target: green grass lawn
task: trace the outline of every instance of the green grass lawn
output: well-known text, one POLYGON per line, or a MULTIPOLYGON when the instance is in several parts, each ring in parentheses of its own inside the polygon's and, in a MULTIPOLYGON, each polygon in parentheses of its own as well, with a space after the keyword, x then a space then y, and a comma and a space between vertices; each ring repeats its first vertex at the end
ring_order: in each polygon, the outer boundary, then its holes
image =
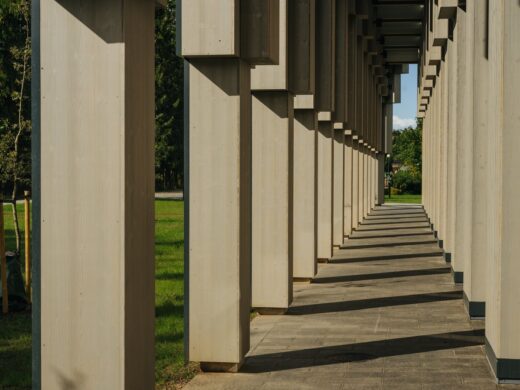
MULTIPOLYGON (((180 201, 156 200, 156 381, 158 389, 174 389, 175 385, 189 380, 197 371, 195 366, 184 366, 183 335, 183 246, 184 242, 183 223, 183 211, 184 203, 180 201)), ((31 384, 31 322, 30 313, 19 313, 0 318, 0 389, 29 389, 31 384)), ((7 234, 6 239, 7 250, 15 250, 15 242, 10 205, 4 209, 7 234)), ((21 225, 23 230, 23 206, 19 206, 21 225)))
POLYGON ((405 194, 403 195, 393 195, 390 197, 387 195, 385 195, 385 202, 390 203, 408 203, 421 204, 422 200, 422 196, 420 195, 409 195, 405 194))

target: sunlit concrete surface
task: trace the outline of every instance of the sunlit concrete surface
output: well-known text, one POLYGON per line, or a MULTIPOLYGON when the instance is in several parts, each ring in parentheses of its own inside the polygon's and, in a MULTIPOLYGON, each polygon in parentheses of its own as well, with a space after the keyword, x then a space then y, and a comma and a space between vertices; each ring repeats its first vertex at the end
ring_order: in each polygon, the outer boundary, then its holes
POLYGON ((200 374, 187 386, 186 390, 203 389, 479 389, 508 388, 496 384, 485 357, 483 349, 484 339, 483 321, 470 321, 464 309, 461 287, 453 284, 450 267, 442 258, 442 252, 431 230, 426 225, 428 220, 421 206, 403 205, 378 206, 364 221, 327 264, 320 264, 317 277, 310 284, 300 283, 295 284, 294 301, 287 314, 282 316, 258 316, 252 322, 251 350, 239 374, 200 374))

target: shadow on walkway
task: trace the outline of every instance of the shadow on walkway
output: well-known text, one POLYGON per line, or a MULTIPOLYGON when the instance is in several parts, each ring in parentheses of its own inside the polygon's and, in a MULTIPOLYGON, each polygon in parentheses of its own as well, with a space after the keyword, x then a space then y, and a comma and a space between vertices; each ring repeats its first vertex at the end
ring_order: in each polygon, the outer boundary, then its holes
POLYGON ((407 259, 412 259, 428 257, 435 257, 442 256, 442 251, 432 251, 434 252, 420 253, 411 253, 391 255, 380 255, 361 257, 350 257, 346 258, 336 257, 330 260, 330 264, 354 263, 370 261, 396 260, 407 259))
MULTIPOLYGON (((361 235, 353 236, 349 237, 349 240, 362 239, 368 239, 389 238, 394 238, 410 236, 427 235, 433 235, 433 232, 430 230, 422 232, 400 233, 396 234, 374 235, 361 235)), ((357 231, 357 233, 361 232, 363 233, 368 231, 357 231)), ((423 228, 426 229, 428 228, 423 228)))
POLYGON ((431 240, 419 241, 407 241, 391 243, 366 244, 352 245, 347 244, 340 247, 342 249, 353 250, 357 249, 380 248, 392 248, 402 246, 422 245, 429 244, 436 244, 438 240, 432 239, 431 240))
POLYGON ((442 268, 422 269, 390 272, 355 275, 344 275, 328 277, 320 277, 313 280, 312 283, 324 284, 329 283, 335 283, 359 281, 383 279, 392 278, 421 276, 432 275, 447 274, 451 272, 451 267, 444 267, 442 268))
POLYGON ((451 300, 462 300, 462 291, 447 291, 445 292, 438 292, 398 296, 383 297, 349 301, 331 302, 290 307, 287 312, 288 315, 304 315, 362 310, 366 309, 393 306, 421 304, 426 303, 451 300))
POLYGON ((342 345, 313 348, 252 356, 247 359, 241 371, 249 373, 271 372, 291 369, 370 360, 386 357, 414 354, 434 351, 484 345, 484 330, 469 330, 464 331, 390 339, 342 345))

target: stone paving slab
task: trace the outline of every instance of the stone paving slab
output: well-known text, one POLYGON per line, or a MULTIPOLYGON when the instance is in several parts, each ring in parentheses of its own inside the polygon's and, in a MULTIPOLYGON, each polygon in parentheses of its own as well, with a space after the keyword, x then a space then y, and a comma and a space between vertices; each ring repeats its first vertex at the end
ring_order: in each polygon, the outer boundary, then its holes
MULTIPOLYGON (((400 229, 384 230, 390 237, 373 234, 368 239, 362 225, 345 244, 344 249, 338 250, 330 262, 319 266, 318 274, 312 283, 295 283, 293 304, 285 316, 258 316, 252 322, 251 350, 240 372, 236 374, 200 374, 185 387, 189 390, 204 389, 368 389, 422 389, 460 389, 483 390, 503 388, 519 389, 518 385, 496 385, 483 352, 484 336, 484 321, 469 321, 465 313, 460 286, 453 285, 449 267, 445 262, 429 228, 411 229, 412 234, 400 229), (365 248, 351 248, 357 245, 370 245, 365 248)), ((424 214, 421 207, 408 205, 378 207, 368 218, 409 213, 424 214)), ((383 226, 401 226, 399 222, 383 226)))

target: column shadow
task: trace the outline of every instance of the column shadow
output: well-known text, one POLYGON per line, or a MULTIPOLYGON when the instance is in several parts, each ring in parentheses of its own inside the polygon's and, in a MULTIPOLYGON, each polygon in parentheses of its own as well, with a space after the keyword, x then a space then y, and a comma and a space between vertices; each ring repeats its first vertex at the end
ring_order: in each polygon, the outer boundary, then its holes
POLYGON ((349 250, 361 249, 376 248, 391 248, 401 246, 425 245, 430 244, 435 244, 438 242, 433 239, 432 240, 418 241, 411 241, 391 243, 368 244, 356 245, 343 245, 339 248, 349 250))
POLYGON ((408 223, 428 223, 428 220, 424 218, 420 219, 416 219, 401 221, 395 221, 395 218, 390 219, 392 220, 381 222, 378 221, 380 220, 364 220, 360 225, 360 226, 364 226, 385 225, 396 225, 408 223))
POLYGON ((390 272, 354 275, 346 275, 326 277, 319 277, 312 280, 312 283, 319 284, 337 283, 358 281, 373 280, 392 278, 403 277, 425 276, 430 275, 448 274, 452 271, 450 267, 445 267, 441 268, 424 269, 412 270, 396 271, 390 272))
MULTIPOLYGON (((429 226, 427 225, 422 225, 424 226, 418 225, 412 225, 414 226, 400 227, 389 227, 372 229, 356 229, 356 231, 362 232, 383 231, 403 230, 420 229, 429 228, 429 226)), ((363 227, 363 224, 359 226, 363 227)))
POLYGON ((423 213, 411 213, 409 214, 397 214, 391 215, 390 214, 388 218, 386 218, 387 214, 381 215, 377 214, 373 214, 371 215, 367 218, 365 218, 365 221, 379 220, 383 220, 404 219, 412 219, 422 217, 427 218, 427 216, 423 213))
POLYGON ((398 254, 394 255, 380 255, 361 257, 351 257, 347 258, 335 257, 330 260, 328 264, 336 264, 355 263, 372 261, 395 260, 417 258, 417 259, 425 257, 439 257, 443 255, 443 252, 440 250, 438 251, 423 253, 398 254))
POLYGON ((462 291, 447 291, 445 292, 436 292, 419 294, 396 296, 363 299, 359 300, 332 302, 295 306, 290 307, 287 312, 287 315, 310 315, 328 313, 352 311, 393 306, 411 305, 454 300, 462 300, 462 291))
MULTIPOLYGON (((421 232, 402 233, 392 234, 370 235, 353 236, 349 236, 349 240, 356 239, 369 239, 388 238, 403 237, 410 236, 414 236, 433 235, 433 232, 431 230, 427 230, 429 231, 421 232)), ((356 231, 359 232, 367 232, 365 231, 356 231)), ((356 232, 355 230, 354 235, 356 232)))
POLYGON ((261 373, 287 370, 299 368, 314 367, 342 363, 368 361, 388 357, 414 354, 474 346, 484 345, 484 330, 469 330, 399 338, 357 343, 304 349, 300 350, 265 354, 248 357, 241 371, 245 373, 261 373))

